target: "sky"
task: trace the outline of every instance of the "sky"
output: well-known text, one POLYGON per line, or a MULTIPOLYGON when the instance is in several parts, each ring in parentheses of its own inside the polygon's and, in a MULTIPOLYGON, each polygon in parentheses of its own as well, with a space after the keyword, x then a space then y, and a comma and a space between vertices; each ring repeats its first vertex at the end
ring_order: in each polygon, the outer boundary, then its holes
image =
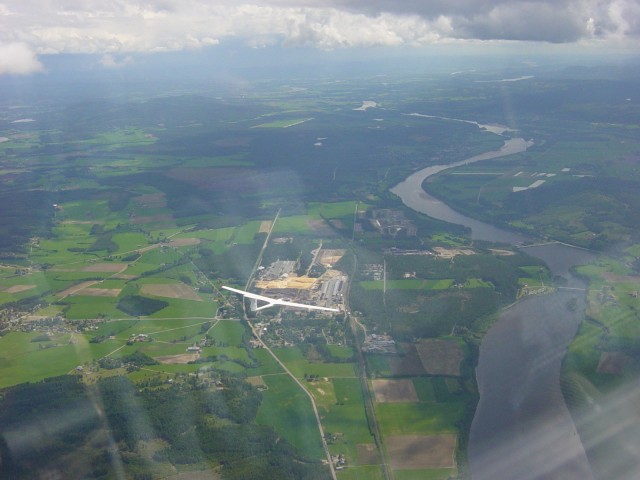
POLYGON ((208 0, 0 0, 0 75, 27 75, 45 72, 44 58, 62 54, 90 54, 98 56, 101 67, 108 69, 125 68, 135 62, 136 55, 220 48, 230 41, 241 42, 249 48, 290 48, 302 47, 328 51, 382 47, 389 48, 418 48, 437 45, 454 51, 506 44, 536 45, 550 49, 559 46, 574 48, 578 51, 640 51, 640 1, 633 0, 208 0))

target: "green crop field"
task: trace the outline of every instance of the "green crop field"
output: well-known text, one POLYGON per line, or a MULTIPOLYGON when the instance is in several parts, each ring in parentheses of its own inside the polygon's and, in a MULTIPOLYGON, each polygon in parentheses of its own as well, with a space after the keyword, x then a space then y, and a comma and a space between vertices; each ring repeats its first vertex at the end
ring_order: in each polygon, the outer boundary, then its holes
POLYGON ((262 377, 269 388, 263 394, 263 398, 258 412, 257 421, 262 424, 273 425, 278 433, 294 445, 301 454, 316 459, 324 458, 324 454, 319 431, 311 408, 310 401, 306 395, 290 377, 283 375, 262 377))
POLYGON ((349 201, 347 202, 323 203, 312 202, 307 205, 307 210, 309 215, 315 217, 323 217, 331 219, 347 217, 354 217, 356 210, 356 204, 358 208, 358 212, 364 212, 370 207, 366 203, 349 201))
POLYGON ((354 353, 354 349, 350 346, 346 346, 329 344, 327 347, 332 357, 343 359, 349 359, 353 357, 354 353))
POLYGON ((376 408, 378 419, 383 435, 431 434, 442 433, 454 433, 458 431, 456 424, 461 418, 464 408, 464 403, 448 403, 444 404, 420 403, 377 403, 376 408))
POLYGON ((109 322, 101 327, 105 331, 118 331, 117 335, 119 339, 125 339, 132 335, 143 334, 153 335, 160 332, 177 332, 173 335, 180 336, 184 335, 181 331, 198 328, 198 331, 207 320, 197 319, 187 319, 176 318, 167 320, 157 319, 143 319, 127 321, 121 321, 109 322))
POLYGON ((117 234, 112 237, 112 239, 118 246, 118 250, 114 253, 119 254, 125 252, 130 252, 140 248, 148 245, 148 238, 144 235, 140 233, 120 233, 122 234, 117 234))
POLYGON ((244 335, 247 328, 241 323, 237 321, 229 321, 221 320, 214 325, 208 332, 211 337, 218 343, 223 343, 232 346, 237 346, 242 345, 244 335))
POLYGON ((158 297, 166 300, 169 304, 168 306, 152 314, 151 317, 156 318, 186 318, 190 317, 213 318, 217 310, 217 306, 215 303, 186 300, 158 297))
POLYGON ((334 386, 336 402, 340 404, 362 404, 363 398, 359 379, 345 378, 333 378, 332 382, 334 386))
POLYGON ((349 464, 358 464, 357 455, 357 444, 368 443, 373 443, 374 439, 369 430, 363 403, 357 404, 336 405, 332 406, 323 416, 322 423, 326 433, 331 433, 335 435, 336 439, 330 446, 330 451, 335 454, 340 453, 346 455, 349 464))
POLYGON ((94 319, 103 316, 110 318, 125 318, 130 316, 116 307, 117 302, 113 299, 103 299, 103 297, 75 296, 64 298, 60 303, 65 305, 64 312, 65 316, 71 320, 86 319, 94 319))
POLYGON ((308 233, 313 230, 309 224, 310 218, 307 216, 292 216, 290 217, 279 217, 274 228, 274 233, 308 233))
POLYGON ((260 348, 252 350, 252 353, 259 363, 258 367, 247 370, 247 375, 251 376, 285 374, 282 368, 272 356, 264 349, 260 348))
POLYGON ((436 397, 433 386, 431 377, 419 377, 412 379, 418 398, 422 402, 436 402, 436 397))
POLYGON ((373 376, 389 376, 392 374, 390 366, 388 361, 389 357, 382 355, 367 354, 365 358, 369 369, 372 373, 373 376))
POLYGON ((31 342, 40 334, 34 333, 22 333, 12 332, 0 338, 0 388, 25 382, 34 382, 48 377, 66 374, 77 366, 98 359, 122 345, 116 342, 106 342, 102 344, 90 344, 80 335, 54 335, 51 341, 43 342, 31 342))
POLYGON ((383 480, 385 477, 381 467, 373 465, 365 465, 361 466, 350 466, 343 470, 338 471, 337 474, 339 480, 383 480))
POLYGON ((252 244, 255 236, 258 232, 260 227, 261 222, 253 221, 254 222, 249 222, 241 226, 235 228, 232 235, 229 240, 239 244, 252 244))
POLYGON ((299 348, 295 347, 274 349, 274 352, 278 357, 297 378, 302 378, 306 375, 317 375, 323 377, 355 377, 354 365, 349 363, 332 363, 310 362, 303 355, 299 348))

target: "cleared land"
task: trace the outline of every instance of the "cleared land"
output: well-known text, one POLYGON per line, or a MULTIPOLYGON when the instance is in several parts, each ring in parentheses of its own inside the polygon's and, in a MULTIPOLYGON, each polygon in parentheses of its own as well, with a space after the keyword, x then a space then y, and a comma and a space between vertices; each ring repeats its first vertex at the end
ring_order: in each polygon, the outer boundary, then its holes
POLYGON ((175 239, 170 241, 167 245, 174 247, 191 246, 200 244, 200 239, 198 238, 178 238, 180 239, 175 239))
POLYGON ((453 258, 458 255, 474 255, 476 252, 470 249, 453 248, 435 247, 433 249, 437 256, 441 258, 449 259, 453 258))
POLYGON ((59 298, 63 298, 73 294, 79 291, 97 283, 96 281, 85 281, 78 284, 72 286, 64 290, 57 293, 56 296, 59 298))
POLYGON ((261 387, 266 388, 267 386, 262 376, 254 376, 252 377, 248 377, 246 380, 248 383, 256 387, 261 387))
POLYGON ((200 301, 203 301, 192 287, 181 283, 177 283, 173 284, 160 284, 142 285, 141 292, 145 294, 162 297, 200 301))
POLYGON ((322 249, 318 256, 317 262, 321 264, 326 267, 330 267, 339 261, 344 255, 347 250, 341 249, 322 249))
POLYGON ((197 360, 199 358, 199 354, 196 353, 192 354, 168 355, 154 357, 156 360, 163 364, 186 364, 193 361, 197 360))
POLYGON ((464 357, 464 353, 461 347, 454 341, 438 339, 422 339, 416 346, 417 351, 425 371, 429 374, 434 375, 443 375, 460 376, 460 363, 464 357))
POLYGON ((511 256, 515 255, 515 252, 509 250, 499 249, 489 249, 489 251, 495 255, 500 256, 511 256))
POLYGON ((418 402, 418 396, 413 383, 411 379, 391 380, 378 379, 372 381, 376 401, 383 403, 394 402, 418 402))
POLYGON ((298 289, 312 289, 316 283, 318 279, 315 278, 291 276, 286 278, 277 280, 267 281, 257 281, 256 286, 261 289, 287 289, 291 288, 298 289))
POLYGON ((387 449, 393 469, 449 468, 455 467, 455 463, 454 456, 456 444, 456 436, 452 434, 440 434, 438 435, 413 435, 391 436, 386 437, 387 449))
POLYGON ((98 263, 90 265, 82 269, 82 271, 89 272, 111 272, 115 273, 119 272, 129 266, 125 263, 114 263, 108 262, 110 263, 104 262, 106 263, 98 263))
POLYGON ((117 297, 123 289, 94 288, 85 288, 74 292, 73 295, 95 296, 104 297, 117 297))
POLYGON ((4 290, 4 292, 14 294, 14 293, 18 293, 36 288, 36 285, 14 285, 4 290))
POLYGON ((260 224, 259 230, 258 233, 267 233, 270 231, 272 223, 272 221, 262 221, 260 224))

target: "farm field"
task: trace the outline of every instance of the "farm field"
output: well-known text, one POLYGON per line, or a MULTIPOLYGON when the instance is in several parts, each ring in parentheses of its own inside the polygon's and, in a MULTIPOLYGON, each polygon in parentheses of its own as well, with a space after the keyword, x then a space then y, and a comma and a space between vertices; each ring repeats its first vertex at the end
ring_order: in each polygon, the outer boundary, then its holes
MULTIPOLYGON (((108 85, 126 85, 119 94, 102 88, 100 95, 79 80, 76 92, 61 92, 42 74, 37 93, 11 79, 0 102, 0 396, 7 407, 27 409, 12 418, 0 416, 0 427, 16 430, 16 418, 39 419, 19 395, 52 389, 51 402, 70 405, 65 395, 101 397, 101 428, 87 421, 87 436, 70 428, 67 437, 79 443, 70 459, 56 457, 56 445, 67 440, 59 427, 39 452, 46 466, 109 463, 96 453, 105 445, 118 445, 118 462, 127 478, 188 477, 194 470, 231 478, 277 477, 328 479, 327 458, 309 394, 313 399, 339 479, 384 479, 386 467, 398 480, 463 477, 468 473, 467 440, 479 394, 474 376, 483 336, 503 309, 525 296, 559 291, 569 285, 524 248, 473 239, 469 229, 431 218, 405 206, 389 189, 414 172, 498 149, 509 138, 532 139, 526 152, 446 170, 428 180, 423 187, 461 213, 530 235, 525 244, 558 240, 597 251, 597 261, 574 270, 585 286, 586 315, 563 363, 562 389, 571 407, 591 414, 637 378, 639 244, 636 105, 634 80, 607 94, 604 80, 546 66, 524 81, 504 82, 502 66, 415 74, 361 72, 349 78, 352 67, 286 79, 279 75, 260 78, 236 72, 220 83, 216 66, 205 83, 158 84, 148 90, 117 69, 108 85), (278 307, 253 312, 250 303, 221 289, 224 284, 281 298, 339 305, 344 310, 333 316, 278 307), (478 125, 509 125, 500 135, 478 125), (509 97, 513 110, 506 119, 503 99, 509 97), (137 434, 119 424, 124 421, 140 429, 137 434), (330 275, 340 275, 340 282, 324 282, 330 275)), ((579 433, 593 439, 608 426, 601 419, 579 433)), ((635 415, 630 400, 612 418, 635 415)), ((604 458, 613 448, 596 451, 593 458, 604 458)), ((32 479, 45 475, 29 464, 32 479)), ((562 308, 580 309, 577 299, 562 308)), ((117 476, 107 468, 95 476, 117 476)))
POLYGON ((309 400, 289 376, 283 375, 264 376, 263 378, 269 389, 269 395, 264 398, 258 411, 257 422, 274 426, 277 432, 297 447, 300 452, 309 457, 318 460, 324 457, 320 437, 315 420, 309 406, 309 400))

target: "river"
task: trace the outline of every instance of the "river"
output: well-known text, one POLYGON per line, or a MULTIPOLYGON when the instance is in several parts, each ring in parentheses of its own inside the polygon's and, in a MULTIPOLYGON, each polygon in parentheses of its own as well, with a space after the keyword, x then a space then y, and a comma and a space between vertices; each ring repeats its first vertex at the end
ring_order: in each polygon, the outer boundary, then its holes
POLYGON ((501 229, 465 216, 452 209, 443 202, 428 194, 421 188, 425 179, 447 169, 477 162, 523 152, 533 143, 520 138, 513 138, 505 141, 503 146, 499 150, 487 152, 460 161, 445 165, 434 165, 415 172, 402 182, 392 188, 391 192, 399 196, 405 205, 415 210, 431 217, 452 223, 466 226, 472 229, 472 238, 479 240, 495 241, 504 243, 517 244, 524 242, 527 238, 516 233, 501 229))
MULTIPOLYGON (((498 479, 531 480, 557 478, 586 480, 592 478, 591 470, 582 444, 561 392, 559 380, 562 359, 583 318, 586 305, 585 285, 569 273, 570 267, 590 262, 595 256, 588 251, 555 243, 520 248, 528 254, 543 259, 555 275, 563 276, 568 284, 553 294, 527 298, 504 310, 499 319, 489 330, 482 341, 476 374, 480 398, 471 428, 468 449, 473 480, 498 479)), ((464 216, 424 191, 422 185, 425 179, 449 168, 525 151, 533 143, 520 138, 507 139, 502 148, 447 165, 431 166, 416 172, 390 190, 409 207, 434 218, 472 228, 472 238, 520 246, 529 238, 464 216)))

